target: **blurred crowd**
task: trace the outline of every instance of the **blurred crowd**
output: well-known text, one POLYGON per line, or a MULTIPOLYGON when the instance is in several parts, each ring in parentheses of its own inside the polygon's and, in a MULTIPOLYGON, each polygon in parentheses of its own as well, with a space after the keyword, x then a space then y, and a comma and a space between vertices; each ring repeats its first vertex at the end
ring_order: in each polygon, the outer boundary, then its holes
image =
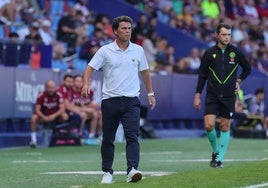
MULTIPOLYGON (((110 22, 110 18, 104 14, 100 14, 96 15, 87 9, 87 0, 67 1, 41 0, 4 0, 0 2, 0 25, 4 30, 4 36, 1 40, 13 43, 24 43, 33 45, 32 54, 35 58, 30 59, 34 61, 37 59, 38 45, 52 45, 53 56, 52 67, 54 69, 78 69, 83 70, 87 63, 99 47, 113 40, 114 38, 110 22)), ((30 62, 30 66, 33 68, 39 68, 36 62, 30 62)))
MULTIPOLYGON (((219 22, 224 22, 229 23, 232 27, 232 43, 240 48, 245 53, 253 67, 254 68, 262 73, 267 74, 268 70, 268 4, 266 0, 181 0, 126 0, 126 1, 142 11, 150 20, 157 19, 157 20, 196 38, 206 43, 210 46, 215 44, 215 29, 219 22)), ((199 49, 193 48, 189 53, 189 57, 181 57, 177 59, 171 58, 171 46, 166 42, 165 47, 168 58, 168 60, 165 64, 165 72, 190 73, 196 73, 196 69, 199 67, 200 59, 205 49, 199 49)), ((148 34, 149 38, 154 44, 155 50, 151 50, 151 54, 158 52, 159 54, 159 47, 154 34, 148 34)), ((163 64, 162 59, 154 56, 154 62, 161 65, 158 67, 163 70, 163 64)), ((143 34, 147 32, 145 28, 143 34)), ((149 44, 146 41, 146 46, 149 44)))
MULTIPOLYGON (((181 57, 174 53, 174 46, 171 45, 165 36, 159 36, 156 30, 157 21, 167 24, 167 27, 172 27, 181 31, 186 35, 190 35, 206 43, 210 46, 215 44, 214 36, 216 25, 221 22, 226 22, 232 25, 232 43, 239 47, 246 55, 253 68, 259 72, 267 74, 268 70, 268 3, 264 0, 221 0, 217 1, 213 0, 124 0, 143 12, 133 27, 132 41, 143 46, 152 72, 159 74, 181 73, 188 74, 196 74, 198 70, 201 57, 205 49, 192 48, 187 57, 181 57)), ((111 18, 104 14, 97 14, 91 11, 87 7, 88 0, 66 1, 40 0, 1 0, 0 5, 0 23, 4 28, 6 37, 5 39, 11 42, 23 42, 35 45, 41 44, 53 46, 53 59, 52 68, 59 69, 83 69, 99 47, 115 39, 111 27, 111 18), (59 11, 57 6, 61 6, 63 11, 59 11)))

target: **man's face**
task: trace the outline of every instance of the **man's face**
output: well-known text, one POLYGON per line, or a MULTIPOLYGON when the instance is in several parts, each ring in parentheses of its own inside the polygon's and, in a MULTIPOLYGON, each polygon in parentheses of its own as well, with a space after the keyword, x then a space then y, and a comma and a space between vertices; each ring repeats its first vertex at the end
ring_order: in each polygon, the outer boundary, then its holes
POLYGON ((263 101, 265 96, 264 93, 260 93, 256 95, 257 101, 259 102, 263 101))
POLYGON ((82 79, 81 77, 76 77, 74 81, 74 87, 77 89, 81 89, 83 84, 82 79))
POLYGON ((221 28, 219 33, 217 35, 218 42, 222 45, 228 45, 230 43, 231 39, 231 30, 229 29, 227 29, 223 27, 224 28, 221 28))
POLYGON ((122 41, 122 42, 127 41, 129 41, 131 36, 132 31, 131 24, 132 23, 126 22, 120 22, 119 25, 118 29, 114 31, 114 32, 118 39, 122 41))
POLYGON ((48 82, 45 87, 45 90, 49 96, 53 96, 55 94, 56 86, 55 88, 55 83, 53 82, 48 82))
POLYGON ((68 89, 72 88, 73 84, 73 78, 67 77, 64 81, 64 86, 68 88, 68 89))

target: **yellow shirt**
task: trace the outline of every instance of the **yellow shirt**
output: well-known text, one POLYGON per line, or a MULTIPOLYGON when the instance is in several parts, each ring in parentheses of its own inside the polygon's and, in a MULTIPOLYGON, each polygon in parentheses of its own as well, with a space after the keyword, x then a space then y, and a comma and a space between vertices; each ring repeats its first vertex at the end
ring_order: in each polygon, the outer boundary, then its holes
POLYGON ((203 2, 201 4, 202 12, 204 16, 207 16, 215 19, 216 18, 219 16, 220 11, 218 6, 216 2, 210 2, 210 0, 203 0, 203 2))

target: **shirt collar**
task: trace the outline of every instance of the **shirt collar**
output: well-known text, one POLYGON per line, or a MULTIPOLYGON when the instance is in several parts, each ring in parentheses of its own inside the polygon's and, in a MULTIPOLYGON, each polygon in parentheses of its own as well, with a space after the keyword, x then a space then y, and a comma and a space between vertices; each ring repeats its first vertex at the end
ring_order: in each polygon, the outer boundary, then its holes
MULTIPOLYGON (((116 40, 114 40, 113 45, 116 51, 122 51, 119 47, 116 42, 116 40)), ((129 41, 129 43, 128 48, 124 51, 128 51, 133 49, 133 43, 129 41)))

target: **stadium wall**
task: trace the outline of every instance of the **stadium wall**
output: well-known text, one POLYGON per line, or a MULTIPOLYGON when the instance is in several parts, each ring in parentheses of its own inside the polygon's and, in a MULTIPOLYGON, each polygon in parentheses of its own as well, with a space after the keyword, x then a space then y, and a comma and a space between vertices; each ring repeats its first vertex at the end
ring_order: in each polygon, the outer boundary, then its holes
MULTIPOLYGON (((30 69, 10 67, 1 67, 0 72, 2 79, 0 79, 0 87, 2 88, 2 92, 0 92, 0 99, 1 103, 0 110, 0 118, 29 118, 32 113, 32 107, 35 102, 37 96, 44 88, 44 84, 46 80, 51 79, 55 80, 58 85, 61 84, 62 77, 68 72, 64 71, 58 71, 56 72, 50 69, 30 69)), ((157 106, 155 110, 148 113, 148 120, 158 120, 181 119, 202 119, 202 111, 196 111, 192 106, 197 78, 197 75, 172 74, 170 75, 152 75, 153 86, 156 94, 157 106)), ((259 77, 250 76, 243 84, 242 88, 245 94, 254 93, 254 90, 259 87, 268 88, 267 76, 259 77)), ((92 88, 95 92, 96 96, 95 100, 100 103, 101 99, 101 94, 102 72, 94 72, 93 79, 92 88)), ((143 105, 148 106, 148 103, 144 86, 142 84, 141 93, 141 100, 143 105)), ((67 73, 76 74, 81 74, 83 73, 75 70, 67 73)), ((268 93, 266 93, 266 107, 267 105, 268 93)))

